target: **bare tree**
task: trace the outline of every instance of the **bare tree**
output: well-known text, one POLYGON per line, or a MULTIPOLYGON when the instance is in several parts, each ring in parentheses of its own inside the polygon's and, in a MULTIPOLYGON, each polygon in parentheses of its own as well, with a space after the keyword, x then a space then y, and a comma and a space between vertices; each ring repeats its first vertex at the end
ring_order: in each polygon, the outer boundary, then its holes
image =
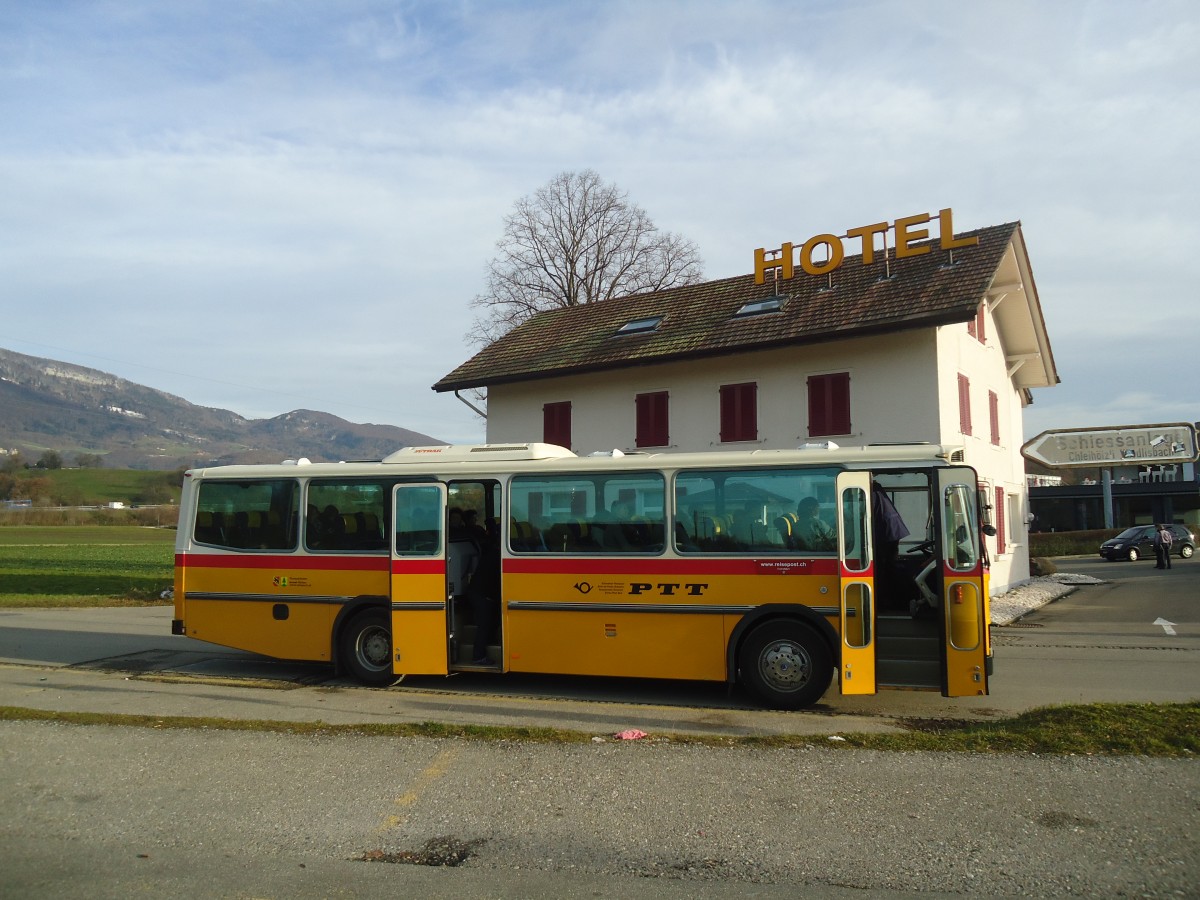
POLYGON ((486 290, 471 302, 478 312, 466 340, 478 346, 488 344, 540 311, 585 304, 628 295, 699 282, 702 276, 702 264, 695 244, 679 235, 659 230, 641 208, 615 185, 606 183, 591 169, 560 173, 531 195, 517 201, 514 211, 505 218, 503 235, 497 243, 498 254, 489 262, 486 290))

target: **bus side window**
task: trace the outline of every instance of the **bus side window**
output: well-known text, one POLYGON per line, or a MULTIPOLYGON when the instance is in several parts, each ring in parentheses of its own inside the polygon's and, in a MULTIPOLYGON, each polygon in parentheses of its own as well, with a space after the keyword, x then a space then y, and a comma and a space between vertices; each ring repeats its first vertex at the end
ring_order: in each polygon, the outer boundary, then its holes
POLYGON ((195 542, 239 550, 290 550, 295 548, 294 537, 281 527, 271 528, 271 522, 282 522, 294 515, 299 493, 298 483, 289 479, 236 480, 213 479, 201 482, 197 498, 197 508, 192 534, 195 542))
POLYGON ((309 482, 306 509, 305 544, 308 549, 321 552, 385 552, 388 544, 381 523, 386 521, 389 509, 390 485, 385 481, 373 479, 315 479, 309 482))
POLYGON ((664 546, 665 481, 661 473, 624 472, 616 474, 517 476, 512 481, 509 545, 512 552, 591 555, 660 553, 664 546))
POLYGON ((675 547, 681 553, 759 554, 768 553, 832 554, 836 551, 835 502, 836 468, 817 467, 782 469, 758 468, 698 470, 682 472, 675 478, 675 547))

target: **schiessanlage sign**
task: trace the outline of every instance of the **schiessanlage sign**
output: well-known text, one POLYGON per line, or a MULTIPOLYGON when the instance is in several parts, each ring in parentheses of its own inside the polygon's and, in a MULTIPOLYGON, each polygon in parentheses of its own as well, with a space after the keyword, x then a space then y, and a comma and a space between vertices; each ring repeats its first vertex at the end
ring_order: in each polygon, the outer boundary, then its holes
MULTIPOLYGON (((883 235, 883 252, 886 259, 889 231, 894 231, 895 258, 899 260, 929 253, 933 246, 929 243, 920 243, 929 239, 929 229, 925 226, 934 219, 930 214, 924 213, 896 219, 893 223, 881 222, 850 229, 842 236, 825 233, 814 235, 798 247, 789 241, 770 253, 763 248, 755 249, 755 283, 764 284, 768 270, 779 269, 782 279, 794 278, 797 263, 802 271, 810 275, 826 275, 840 267, 846 255, 846 241, 859 241, 862 265, 872 264, 878 251, 875 245, 875 235, 883 235), (813 260, 819 248, 823 248, 823 260, 813 260)), ((950 250, 978 245, 978 236, 956 238, 953 231, 952 210, 945 207, 938 214, 941 250, 950 250)))

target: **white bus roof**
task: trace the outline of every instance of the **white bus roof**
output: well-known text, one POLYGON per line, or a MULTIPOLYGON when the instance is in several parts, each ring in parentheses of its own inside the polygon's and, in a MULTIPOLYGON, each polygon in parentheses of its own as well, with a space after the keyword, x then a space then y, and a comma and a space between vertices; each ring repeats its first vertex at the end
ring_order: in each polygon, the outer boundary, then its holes
POLYGON ((624 452, 617 450, 582 457, 561 446, 536 442, 524 444, 447 445, 403 448, 378 461, 311 463, 291 460, 282 464, 238 465, 192 469, 193 477, 359 477, 399 474, 405 470, 412 474, 460 473, 485 475, 498 472, 577 471, 735 467, 743 465, 808 466, 826 464, 858 469, 895 467, 910 463, 941 465, 964 462, 962 447, 928 444, 891 444, 841 448, 834 445, 814 445, 797 449, 726 450, 690 452, 624 452))

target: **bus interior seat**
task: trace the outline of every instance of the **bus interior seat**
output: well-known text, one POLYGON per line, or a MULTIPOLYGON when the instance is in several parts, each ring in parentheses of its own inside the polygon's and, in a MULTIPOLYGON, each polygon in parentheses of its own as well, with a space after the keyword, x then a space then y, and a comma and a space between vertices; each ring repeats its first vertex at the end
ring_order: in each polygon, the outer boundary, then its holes
POLYGON ((194 539, 199 542, 217 544, 222 543, 218 526, 217 526, 214 513, 207 511, 198 511, 196 518, 196 523, 194 531, 194 539))
POLYGON ((513 519, 510 522, 510 541, 514 550, 532 551, 546 549, 536 528, 530 522, 513 519))

